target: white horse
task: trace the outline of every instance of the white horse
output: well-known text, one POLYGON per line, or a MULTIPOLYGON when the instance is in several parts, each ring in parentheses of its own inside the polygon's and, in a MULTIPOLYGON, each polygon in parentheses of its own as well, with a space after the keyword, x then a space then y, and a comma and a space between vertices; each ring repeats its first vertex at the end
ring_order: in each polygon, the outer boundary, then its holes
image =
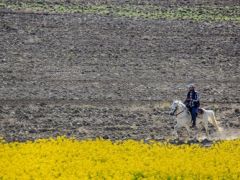
MULTIPOLYGON (((172 115, 176 116, 177 123, 174 127, 174 133, 178 138, 178 135, 177 130, 182 127, 185 127, 187 130, 189 137, 190 135, 190 126, 192 125, 191 116, 191 115, 184 103, 180 102, 182 101, 175 100, 172 104, 171 106, 171 110, 170 115, 172 115)), ((220 127, 217 124, 217 122, 213 110, 208 110, 201 108, 202 112, 200 115, 199 113, 196 122, 197 130, 201 122, 202 126, 203 125, 206 131, 207 138, 209 138, 208 126, 208 122, 209 122, 214 125, 217 130, 220 131, 220 127)))

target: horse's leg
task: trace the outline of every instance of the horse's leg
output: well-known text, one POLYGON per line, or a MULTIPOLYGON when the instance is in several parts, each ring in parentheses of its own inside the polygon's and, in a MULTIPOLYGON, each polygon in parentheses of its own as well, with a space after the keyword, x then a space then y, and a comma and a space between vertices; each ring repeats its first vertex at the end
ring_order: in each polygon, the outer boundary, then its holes
POLYGON ((174 127, 174 129, 173 134, 178 138, 179 137, 177 131, 179 127, 178 122, 174 127))
POLYGON ((190 132, 190 128, 187 124, 185 127, 187 131, 189 136, 191 135, 190 132))
POLYGON ((198 138, 198 128, 196 128, 193 130, 194 134, 194 139, 197 140, 198 140, 199 136, 198 138))
POLYGON ((218 132, 219 131, 221 130, 218 125, 216 120, 214 112, 212 112, 210 116, 210 117, 212 121, 213 126, 214 125, 218 132))
POLYGON ((187 131, 188 135, 188 139, 189 139, 191 135, 190 131, 190 127, 187 125, 185 125, 185 127, 187 131))
POLYGON ((196 120, 196 125, 194 129, 193 127, 193 134, 194 132, 193 138, 194 140, 198 140, 199 138, 199 133, 200 125, 199 118, 197 122, 196 120))
POLYGON ((207 119, 204 123, 204 127, 206 132, 207 138, 208 140, 209 138, 209 134, 208 127, 208 123, 207 119))
POLYGON ((197 139, 202 138, 203 134, 202 133, 203 128, 205 128, 204 123, 202 118, 201 117, 197 119, 196 124, 195 134, 197 139))

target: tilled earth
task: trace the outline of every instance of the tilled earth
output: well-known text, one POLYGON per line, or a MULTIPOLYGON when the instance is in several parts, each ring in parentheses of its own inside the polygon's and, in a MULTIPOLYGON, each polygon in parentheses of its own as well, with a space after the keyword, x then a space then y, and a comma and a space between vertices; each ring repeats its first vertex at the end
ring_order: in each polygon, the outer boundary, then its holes
MULTIPOLYGON (((132 19, 120 17, 73 14, 48 14, 15 12, 0 10, 0 134, 8 141, 22 141, 61 135, 72 136, 82 139, 100 137, 111 139, 152 139, 161 140, 170 138, 175 122, 173 117, 169 116, 169 106, 174 99, 184 100, 187 90, 186 85, 193 82, 197 84, 197 89, 200 93, 203 107, 215 110, 217 119, 222 127, 239 129, 240 123, 240 24, 232 22, 195 22, 187 20, 162 20, 132 19)), ((181 135, 186 137, 186 132, 182 130, 181 135)), ((211 133, 216 131, 211 127, 211 133)))

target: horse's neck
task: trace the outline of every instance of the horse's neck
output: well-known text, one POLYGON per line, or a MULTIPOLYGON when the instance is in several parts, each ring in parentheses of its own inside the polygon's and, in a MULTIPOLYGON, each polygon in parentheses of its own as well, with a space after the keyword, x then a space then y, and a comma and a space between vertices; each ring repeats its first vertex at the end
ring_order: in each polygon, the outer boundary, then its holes
POLYGON ((179 118, 183 118, 182 117, 186 118, 186 116, 190 115, 188 114, 188 110, 186 106, 184 106, 186 105, 180 102, 179 104, 179 108, 178 113, 179 118))
POLYGON ((180 111, 182 111, 186 109, 185 103, 184 105, 182 102, 179 102, 179 107, 180 111))

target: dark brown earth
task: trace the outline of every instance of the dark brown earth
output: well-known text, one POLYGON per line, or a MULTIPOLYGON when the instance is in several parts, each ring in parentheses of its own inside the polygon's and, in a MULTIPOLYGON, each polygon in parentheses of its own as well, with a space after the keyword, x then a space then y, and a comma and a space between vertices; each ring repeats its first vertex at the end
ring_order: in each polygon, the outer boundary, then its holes
MULTIPOLYGON (((37 2, 56 3, 76 4, 79 5, 79 4, 84 5, 97 5, 101 4, 108 5, 152 5, 158 5, 162 7, 166 7, 185 6, 232 6, 236 6, 240 4, 239 1, 235 0, 211 0, 213 1, 205 0, 176 0, 160 0, 162 1, 156 0, 86 0, 37 0, 21 0, 21 2, 37 2)), ((4 0, 7 2, 20 2, 17 0, 4 0)))
MULTIPOLYGON (((197 84, 197 89, 200 93, 203 107, 215 110, 217 119, 222 127, 240 129, 240 24, 231 22, 195 22, 187 20, 144 20, 119 17, 73 14, 52 14, 9 12, 1 9, 0 15, 0 134, 8 141, 22 141, 61 135, 74 136, 81 139, 100 137, 114 139, 155 139, 160 140, 170 138, 174 123, 174 118, 168 115, 170 103, 175 99, 184 100, 187 90, 186 85, 193 82, 197 84)), ((182 136, 186 136, 186 132, 182 130, 182 136)), ((220 4, 226 1, 215 1, 220 4)), ((211 134, 215 131, 212 127, 211 134)), ((204 4, 208 1, 200 1, 204 4)))

